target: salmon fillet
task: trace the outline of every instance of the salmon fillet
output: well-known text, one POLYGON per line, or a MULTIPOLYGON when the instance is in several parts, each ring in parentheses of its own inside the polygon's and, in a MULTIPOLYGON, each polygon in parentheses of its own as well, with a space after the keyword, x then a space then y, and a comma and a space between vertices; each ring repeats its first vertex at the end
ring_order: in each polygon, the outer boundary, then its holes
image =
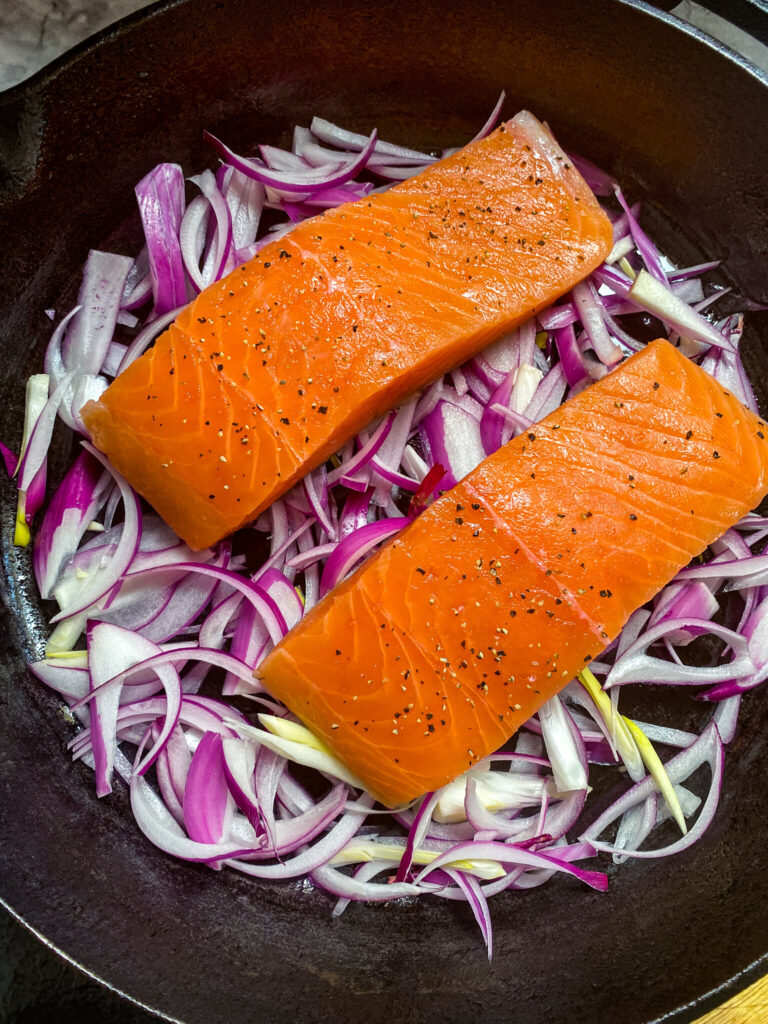
POLYGON ((665 340, 659 339, 487 459, 308 613, 256 670, 266 689, 306 723, 385 804, 393 806, 439 787, 497 748, 618 634, 631 612, 645 603, 683 567, 760 501, 768 490, 768 443, 763 422, 665 340))
POLYGON ((597 266, 612 247, 612 228, 588 187, 545 128, 525 111, 492 133, 389 190, 332 210, 295 226, 288 235, 264 247, 253 260, 203 291, 147 353, 120 374, 98 402, 87 403, 81 414, 96 446, 192 548, 205 548, 250 520, 370 422, 553 301, 597 266))

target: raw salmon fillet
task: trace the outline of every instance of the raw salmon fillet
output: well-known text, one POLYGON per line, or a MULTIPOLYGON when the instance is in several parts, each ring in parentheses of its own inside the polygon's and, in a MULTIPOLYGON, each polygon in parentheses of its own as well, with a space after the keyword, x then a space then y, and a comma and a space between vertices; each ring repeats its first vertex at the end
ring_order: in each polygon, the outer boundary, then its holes
POLYGON ((119 375, 97 403, 89 403, 81 413, 95 444, 191 547, 204 548, 252 519, 304 475, 335 452, 361 428, 564 293, 602 261, 612 245, 612 229, 586 184, 544 127, 531 115, 523 112, 494 132, 388 191, 343 206, 294 227, 288 235, 264 247, 254 259, 200 294, 146 354, 119 375))
POLYGON ((308 613, 257 669, 263 684, 333 750, 386 805, 394 806, 442 785, 497 748, 618 634, 632 611, 645 603, 684 566, 759 502, 768 490, 768 427, 666 340, 656 341, 483 462, 308 613))

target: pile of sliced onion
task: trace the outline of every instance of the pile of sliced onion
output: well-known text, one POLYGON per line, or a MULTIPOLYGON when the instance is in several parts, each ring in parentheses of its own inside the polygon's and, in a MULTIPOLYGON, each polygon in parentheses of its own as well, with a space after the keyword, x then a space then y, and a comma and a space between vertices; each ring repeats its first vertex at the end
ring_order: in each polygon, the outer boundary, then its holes
MULTIPOLYGON (((210 136, 223 164, 190 180, 197 190, 187 204, 182 169, 162 163, 136 186, 146 244, 134 259, 93 251, 86 265, 77 305, 54 329, 42 373, 30 378, 19 456, 3 444, 1 454, 20 491, 16 543, 25 544, 44 499, 48 450, 57 416, 76 434, 73 464, 34 526, 34 570, 41 596, 58 604, 45 658, 30 667, 35 676, 61 696, 82 727, 71 742, 72 755, 94 768, 97 795, 109 795, 119 774, 126 781, 138 826, 154 844, 173 856, 270 880, 307 878, 336 898, 337 915, 353 900, 379 902, 429 895, 468 903, 491 953, 490 895, 539 886, 554 876, 605 890, 608 876, 583 862, 609 853, 615 861, 672 854, 696 842, 714 817, 722 779, 724 746, 734 738, 741 696, 768 678, 768 555, 761 555, 768 519, 751 513, 632 617, 601 658, 526 724, 507 747, 415 805, 384 811, 331 751, 258 686, 252 672, 279 640, 341 579, 489 454, 642 346, 621 324, 626 314, 653 314, 659 328, 754 410, 757 405, 739 357, 742 317, 708 318, 722 294, 703 279, 718 263, 675 270, 654 247, 614 180, 581 158, 576 162, 605 202, 614 228, 614 247, 606 262, 560 301, 362 432, 229 542, 195 554, 154 515, 88 440, 78 410, 145 349, 186 301, 302 220, 413 175, 439 157, 338 128, 316 117, 309 128, 297 127, 290 152, 262 145, 257 156, 240 156, 210 136), (698 733, 631 719, 617 709, 626 686, 688 686, 701 701, 698 733), (588 800, 592 765, 615 768, 615 800, 595 821, 588 800), (703 668, 688 651, 705 634, 718 643, 719 656, 703 668), (710 768, 705 791, 688 782, 703 764, 710 768), (229 698, 250 697, 253 714, 244 715, 229 698), (318 776, 311 792, 302 781, 307 770, 318 776), (233 553, 260 547, 260 558, 233 553), (277 221, 262 231, 263 211, 277 221), (680 836, 663 827, 671 817, 680 836)), ((478 136, 489 132, 499 116, 503 95, 478 136)))

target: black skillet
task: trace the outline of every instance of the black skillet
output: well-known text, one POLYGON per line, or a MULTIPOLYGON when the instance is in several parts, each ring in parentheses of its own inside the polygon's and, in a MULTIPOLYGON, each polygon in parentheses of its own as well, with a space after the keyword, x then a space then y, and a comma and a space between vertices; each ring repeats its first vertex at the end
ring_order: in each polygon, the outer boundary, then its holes
MULTIPOLYGON (((183 0, 158 5, 118 25, 0 99, 0 325, 3 359, 0 387, 0 437, 17 443, 23 378, 37 367, 50 326, 44 308, 65 309, 89 246, 108 243, 129 251, 136 238, 131 186, 159 159, 175 159, 191 170, 213 162, 200 137, 207 126, 236 147, 255 140, 285 142, 289 127, 316 114, 405 143, 438 148, 468 138, 504 86, 509 114, 525 105, 550 122, 563 142, 614 171, 633 198, 652 197, 651 222, 674 257, 723 256, 738 293, 756 303, 768 301, 767 80, 733 54, 640 2, 629 0, 338 3, 231 0, 183 0)), ((8 907, 75 962, 136 1000, 185 1022, 431 1021, 536 1024, 644 1024, 653 1020, 690 1021, 768 968, 768 751, 766 694, 746 699, 740 732, 729 753, 723 798, 717 819, 698 847, 670 861, 636 863, 614 873, 606 896, 565 882, 493 901, 496 954, 490 967, 467 909, 433 900, 415 906, 353 907, 336 920, 323 894, 254 884, 238 876, 174 862, 151 847, 132 825, 124 794, 96 803, 87 770, 70 762, 64 749, 70 733, 56 700, 27 679, 23 662, 39 652, 44 629, 30 583, 28 556, 11 548, 13 490, 2 484, 3 569, 0 695, 0 896, 8 907)), ((766 410, 768 330, 760 313, 752 315, 745 358, 766 410)))

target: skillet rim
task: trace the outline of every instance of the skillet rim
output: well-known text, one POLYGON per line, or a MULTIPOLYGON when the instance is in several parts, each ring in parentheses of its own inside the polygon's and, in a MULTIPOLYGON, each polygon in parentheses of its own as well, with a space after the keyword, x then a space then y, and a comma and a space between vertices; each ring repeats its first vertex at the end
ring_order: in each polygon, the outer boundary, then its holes
MULTIPOLYGON (((64 75, 83 58, 98 51, 112 39, 124 36, 145 23, 161 17, 168 11, 186 6, 189 0, 156 0, 94 33, 20 82, 0 92, 0 109, 17 107, 23 111, 26 100, 37 93, 43 93, 50 84, 64 75)), ((768 949, 766 952, 718 986, 705 992, 697 998, 647 1022, 647 1024, 690 1024, 728 1000, 768 973, 768 949)), ((636 10, 692 38, 753 78, 768 90, 768 74, 743 55, 703 31, 647 0, 612 0, 616 5, 636 10)), ((121 998, 160 1019, 176 1024, 185 1024, 182 1020, 157 1009, 118 987, 80 962, 48 938, 11 905, 0 893, 0 906, 31 934, 50 950, 74 968, 121 998)))

